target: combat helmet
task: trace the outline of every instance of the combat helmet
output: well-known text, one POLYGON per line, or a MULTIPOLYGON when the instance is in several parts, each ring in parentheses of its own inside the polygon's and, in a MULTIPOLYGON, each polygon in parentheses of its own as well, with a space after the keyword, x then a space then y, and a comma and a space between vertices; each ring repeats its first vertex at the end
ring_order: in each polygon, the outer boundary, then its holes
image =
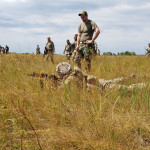
POLYGON ((66 62, 61 62, 63 63, 59 63, 56 67, 56 71, 57 71, 59 76, 62 75, 68 74, 72 69, 71 65, 70 64, 66 62))

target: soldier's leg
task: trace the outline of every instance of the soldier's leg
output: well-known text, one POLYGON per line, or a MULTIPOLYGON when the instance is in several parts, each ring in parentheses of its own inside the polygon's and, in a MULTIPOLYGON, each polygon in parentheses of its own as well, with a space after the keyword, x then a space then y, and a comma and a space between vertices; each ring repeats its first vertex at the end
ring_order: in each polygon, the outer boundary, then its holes
POLYGON ((49 53, 47 54, 46 55, 46 61, 48 61, 49 57, 49 53))
POLYGON ((68 62, 70 62, 70 59, 71 55, 69 53, 68 58, 68 62))
POLYGON ((69 55, 67 53, 66 56, 67 60, 69 60, 69 55))
POLYGON ((75 57, 75 52, 73 52, 72 57, 72 61, 74 61, 75 57))
POLYGON ((79 49, 78 53, 77 51, 76 53, 74 61, 77 66, 81 69, 81 56, 82 58, 81 54, 82 56, 82 51, 79 49))
POLYGON ((92 55, 90 47, 89 47, 86 45, 85 45, 82 50, 83 50, 84 56, 85 65, 85 69, 89 71, 91 70, 91 63, 92 55))
POLYGON ((52 51, 50 54, 51 61, 53 65, 54 63, 54 57, 53 59, 54 56, 52 51))
POLYGON ((107 88, 105 87, 109 88, 110 84, 111 86, 115 86, 118 85, 116 84, 125 80, 129 80, 130 78, 130 80, 135 78, 136 76, 133 74, 125 78, 123 77, 118 78, 110 80, 98 79, 99 85, 100 86, 104 88, 107 88))

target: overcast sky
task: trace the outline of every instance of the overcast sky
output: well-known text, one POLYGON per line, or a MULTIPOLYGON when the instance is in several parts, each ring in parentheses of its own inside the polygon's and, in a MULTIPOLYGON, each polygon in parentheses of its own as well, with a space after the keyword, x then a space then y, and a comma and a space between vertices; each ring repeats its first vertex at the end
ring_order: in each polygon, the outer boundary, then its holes
POLYGON ((109 52, 116 53, 126 51, 134 51, 138 54, 144 54, 145 52, 144 48, 150 41, 150 0, 108 0, 69 0, 0 0, 0 45, 4 46, 7 44, 10 48, 10 52, 24 53, 26 52, 30 53, 34 52, 35 54, 36 45, 40 45, 42 53, 43 53, 46 41, 48 36, 50 36, 55 45, 56 53, 58 54, 62 54, 67 38, 73 43, 73 37, 78 31, 78 26, 82 21, 78 15, 82 10, 86 10, 88 13, 89 19, 93 20, 99 27, 101 32, 99 36, 96 40, 101 53, 111 51, 109 52))

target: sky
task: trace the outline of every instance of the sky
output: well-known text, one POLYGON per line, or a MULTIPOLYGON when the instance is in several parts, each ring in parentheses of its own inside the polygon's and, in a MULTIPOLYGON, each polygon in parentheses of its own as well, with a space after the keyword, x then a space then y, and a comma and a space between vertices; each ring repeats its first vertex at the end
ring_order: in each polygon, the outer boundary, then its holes
POLYGON ((101 32, 99 36, 96 40, 102 55, 103 52, 110 52, 115 53, 127 51, 133 51, 137 54, 145 54, 145 49, 150 41, 150 0, 112 0, 81 0, 25 0, 0 0, 0 45, 4 47, 8 45, 10 49, 10 52, 23 53, 35 53, 36 49, 36 45, 39 45, 43 54, 46 41, 48 36, 50 36, 55 45, 56 54, 62 54, 67 40, 68 38, 72 44, 74 40, 74 35, 78 33, 78 27, 82 21, 78 14, 83 10, 87 10, 89 19, 94 21, 98 26, 101 32))

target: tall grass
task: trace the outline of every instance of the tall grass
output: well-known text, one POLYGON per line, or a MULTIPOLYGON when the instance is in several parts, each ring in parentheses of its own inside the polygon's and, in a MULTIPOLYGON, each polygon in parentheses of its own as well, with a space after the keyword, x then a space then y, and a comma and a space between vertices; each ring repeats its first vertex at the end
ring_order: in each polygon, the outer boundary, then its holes
MULTIPOLYGON (((149 86, 143 89, 137 89, 133 91, 127 91, 126 89, 118 90, 104 91, 94 90, 88 91, 85 89, 78 89, 74 84, 70 89, 66 86, 59 88, 51 87, 47 81, 43 89, 40 86, 38 78, 34 78, 27 76, 28 73, 37 72, 52 74, 57 75, 56 71, 56 65, 60 62, 66 61, 66 57, 57 55, 54 56, 55 61, 54 65, 42 59, 42 55, 39 56, 33 55, 10 54, 12 55, 0 55, 0 146, 2 150, 9 149, 61 149, 85 149, 89 150, 98 149, 112 149, 116 150, 125 149, 149 149, 150 143, 150 115, 149 96, 150 98, 149 86)), ((97 56, 93 58, 92 67, 90 74, 105 79, 111 79, 121 77, 126 77, 133 73, 136 75, 136 79, 132 80, 128 80, 121 83, 127 85, 143 82, 150 82, 150 68, 148 65, 150 60, 142 56, 127 57, 129 56, 116 57, 103 56, 97 57, 97 56)), ((81 69, 84 71, 84 64, 81 69)), ((74 66, 74 65, 71 61, 71 65, 74 66)))

